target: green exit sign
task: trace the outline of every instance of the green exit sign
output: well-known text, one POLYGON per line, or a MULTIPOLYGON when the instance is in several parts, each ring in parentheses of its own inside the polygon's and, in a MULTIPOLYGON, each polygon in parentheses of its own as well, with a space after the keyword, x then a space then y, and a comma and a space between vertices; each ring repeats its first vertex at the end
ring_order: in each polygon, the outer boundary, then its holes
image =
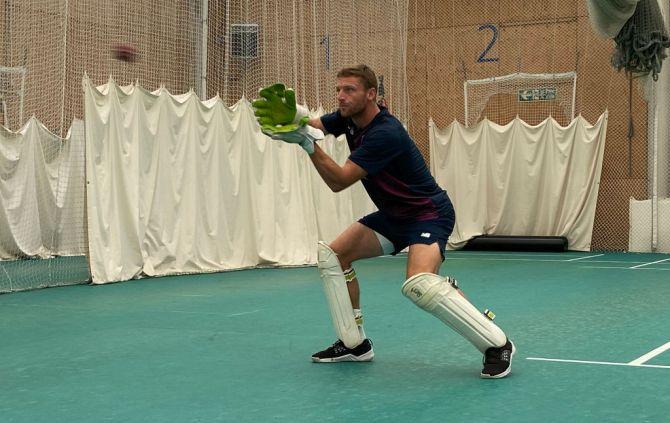
POLYGON ((523 89, 518 90, 518 101, 521 102, 544 101, 556 100, 557 90, 555 87, 541 87, 543 88, 523 89))

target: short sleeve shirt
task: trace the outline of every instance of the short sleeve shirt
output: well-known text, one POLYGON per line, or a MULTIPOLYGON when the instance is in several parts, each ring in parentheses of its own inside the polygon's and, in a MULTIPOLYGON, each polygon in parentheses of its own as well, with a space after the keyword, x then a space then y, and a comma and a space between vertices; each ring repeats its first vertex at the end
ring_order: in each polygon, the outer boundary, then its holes
POLYGON ((448 211, 451 203, 445 191, 441 189, 429 171, 419 150, 399 120, 389 113, 387 109, 380 107, 380 111, 365 128, 357 128, 351 119, 342 117, 339 111, 321 116, 321 122, 328 133, 337 136, 345 134, 351 153, 349 159, 368 173, 361 181, 370 197, 380 211, 392 218, 407 221, 420 221, 438 218, 448 211))

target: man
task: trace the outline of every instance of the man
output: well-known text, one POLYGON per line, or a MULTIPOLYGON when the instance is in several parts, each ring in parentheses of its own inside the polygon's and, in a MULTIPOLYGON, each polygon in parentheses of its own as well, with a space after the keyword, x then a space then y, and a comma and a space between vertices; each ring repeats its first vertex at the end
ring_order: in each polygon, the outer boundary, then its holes
POLYGON ((275 139, 297 144, 305 149, 319 174, 332 191, 338 192, 360 181, 379 210, 353 223, 329 245, 319 242, 318 265, 338 340, 330 347, 313 355, 313 362, 370 361, 374 356, 372 344, 363 331, 358 280, 351 264, 359 259, 397 253, 407 247, 408 255, 405 281, 401 291, 418 306, 437 317, 471 342, 484 354, 482 378, 500 378, 510 374, 514 345, 488 315, 479 312, 462 294, 453 278, 438 276, 448 238, 453 229, 455 218, 454 210, 446 192, 439 187, 427 168, 420 152, 400 122, 384 107, 377 104, 377 80, 373 71, 364 65, 339 70, 336 84, 338 111, 315 118, 307 118, 307 111, 296 106, 294 93, 279 83, 260 91, 261 98, 253 102, 257 118, 264 132, 275 139), (313 141, 324 138, 321 130, 336 136, 345 134, 351 153, 344 165, 340 166, 313 141))

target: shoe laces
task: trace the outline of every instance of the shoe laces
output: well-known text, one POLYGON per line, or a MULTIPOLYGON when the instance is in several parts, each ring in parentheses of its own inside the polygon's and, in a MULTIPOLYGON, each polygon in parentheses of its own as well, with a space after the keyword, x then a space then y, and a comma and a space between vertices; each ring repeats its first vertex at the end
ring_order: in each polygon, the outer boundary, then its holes
POLYGON ((485 353, 485 362, 491 364, 498 363, 502 361, 509 362, 511 357, 511 350, 503 347, 498 348, 492 348, 488 349, 485 353))
POLYGON ((332 346, 331 348, 333 349, 335 353, 340 353, 346 351, 347 349, 346 347, 341 340, 338 339, 332 346))

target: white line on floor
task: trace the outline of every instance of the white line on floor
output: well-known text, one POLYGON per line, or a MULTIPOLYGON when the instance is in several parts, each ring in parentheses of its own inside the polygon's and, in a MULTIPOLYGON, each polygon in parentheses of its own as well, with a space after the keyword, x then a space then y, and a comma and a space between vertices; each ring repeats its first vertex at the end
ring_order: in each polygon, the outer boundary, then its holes
POLYGON ((466 251, 456 250, 448 250, 446 254, 455 254, 471 256, 510 256, 514 257, 521 256, 530 256, 534 257, 541 256, 551 257, 555 257, 563 255, 576 256, 575 254, 563 253, 535 253, 531 252, 527 253, 517 252, 509 252, 507 253, 503 252, 499 252, 483 253, 466 251))
POLYGON ((227 317, 233 317, 243 315, 256 313, 260 311, 260 309, 256 310, 246 312, 242 312, 228 315, 227 317))
MULTIPOLYGON (((468 259, 486 261, 509 261, 532 262, 556 262, 567 263, 574 260, 558 259, 553 260, 547 259, 517 258, 512 257, 506 258, 498 257, 500 258, 493 258, 469 257, 464 254, 459 254, 459 256, 454 256, 447 253, 446 260, 470 260, 468 259)), ((648 268, 643 268, 636 266, 629 267, 618 266, 620 267, 612 266, 580 266, 584 268, 621 269, 626 269, 645 270, 648 268)), ((642 262, 637 261, 604 260, 603 260, 591 260, 587 263, 619 263, 625 265, 640 263, 642 262)), ((386 256, 380 256, 380 258, 397 259, 406 259, 407 255, 401 255, 393 256, 390 255, 386 256)), ((649 268, 649 270, 670 270, 670 268, 666 269, 660 268, 649 268)))
POLYGON ((212 295, 196 294, 176 294, 173 296, 184 297, 212 297, 212 295))
POLYGON ((670 366, 658 365, 637 364, 625 363, 608 362, 594 361, 574 360, 558 359, 544 358, 532 357, 528 357, 527 360, 552 362, 571 363, 583 364, 604 365, 621 366, 636 367, 659 368, 663 368, 670 369, 670 366))
POLYGON ((598 255, 593 255, 589 256, 579 257, 565 260, 563 260, 568 262, 572 261, 576 261, 591 258, 603 256, 605 254, 596 254, 598 255))
MULTIPOLYGON (((469 259, 469 258, 481 260, 527 260, 536 261, 535 259, 521 258, 524 257, 559 257, 559 254, 537 254, 533 253, 529 254, 519 254, 521 255, 513 254, 476 254, 465 252, 454 252, 446 251, 446 257, 450 259, 469 259)), ((381 258, 407 258, 407 254, 400 254, 400 253, 395 256, 391 255, 378 256, 381 258)), ((564 259, 557 259, 553 260, 544 260, 547 261, 567 261, 564 259)))
MULTIPOLYGON (((490 261, 513 261, 536 262, 564 262, 565 260, 558 259, 552 260, 548 259, 516 258, 477 258, 477 260, 490 261)), ((468 260, 468 257, 451 257, 447 256, 445 260, 468 260)))
POLYGON ((610 269, 631 270, 647 270, 666 271, 670 271, 670 268, 640 268, 632 267, 610 266, 580 266, 580 268, 601 269, 610 269))
MULTIPOLYGON (((205 315, 215 315, 220 316, 224 314, 217 312, 188 311, 178 310, 170 310, 167 312, 176 313, 186 314, 205 315)), ((259 310, 254 310, 250 311, 237 313, 226 315, 224 316, 227 317, 234 317, 248 314, 252 314, 261 311, 261 309, 257 309, 259 310)))
MULTIPOLYGON (((449 256, 448 253, 444 260, 467 260, 472 259, 486 261, 512 261, 535 262, 564 262, 567 260, 557 259, 553 260, 545 259, 540 259, 508 258, 483 258, 463 257, 459 257, 449 256)), ((402 258, 406 259, 408 256, 381 256, 381 258, 402 258)))
POLYGON ((658 355, 670 349, 670 342, 669 342, 649 352, 630 362, 627 364, 634 365, 639 365, 644 363, 648 361, 658 355))
POLYGON ((668 258, 666 259, 660 260, 652 262, 642 264, 634 266, 631 267, 631 269, 639 268, 644 266, 648 266, 649 265, 663 262, 668 261, 670 260, 670 258, 668 258))
MULTIPOLYGON (((560 259, 551 260, 549 259, 542 259, 520 258, 475 258, 475 260, 488 261, 510 261, 533 262, 558 262, 565 263, 570 262, 570 260, 560 259)), ((639 263, 639 262, 607 260, 592 260, 588 263, 617 263, 628 264, 639 263)), ((464 257, 456 257, 447 255, 445 260, 467 260, 472 258, 464 257)))

